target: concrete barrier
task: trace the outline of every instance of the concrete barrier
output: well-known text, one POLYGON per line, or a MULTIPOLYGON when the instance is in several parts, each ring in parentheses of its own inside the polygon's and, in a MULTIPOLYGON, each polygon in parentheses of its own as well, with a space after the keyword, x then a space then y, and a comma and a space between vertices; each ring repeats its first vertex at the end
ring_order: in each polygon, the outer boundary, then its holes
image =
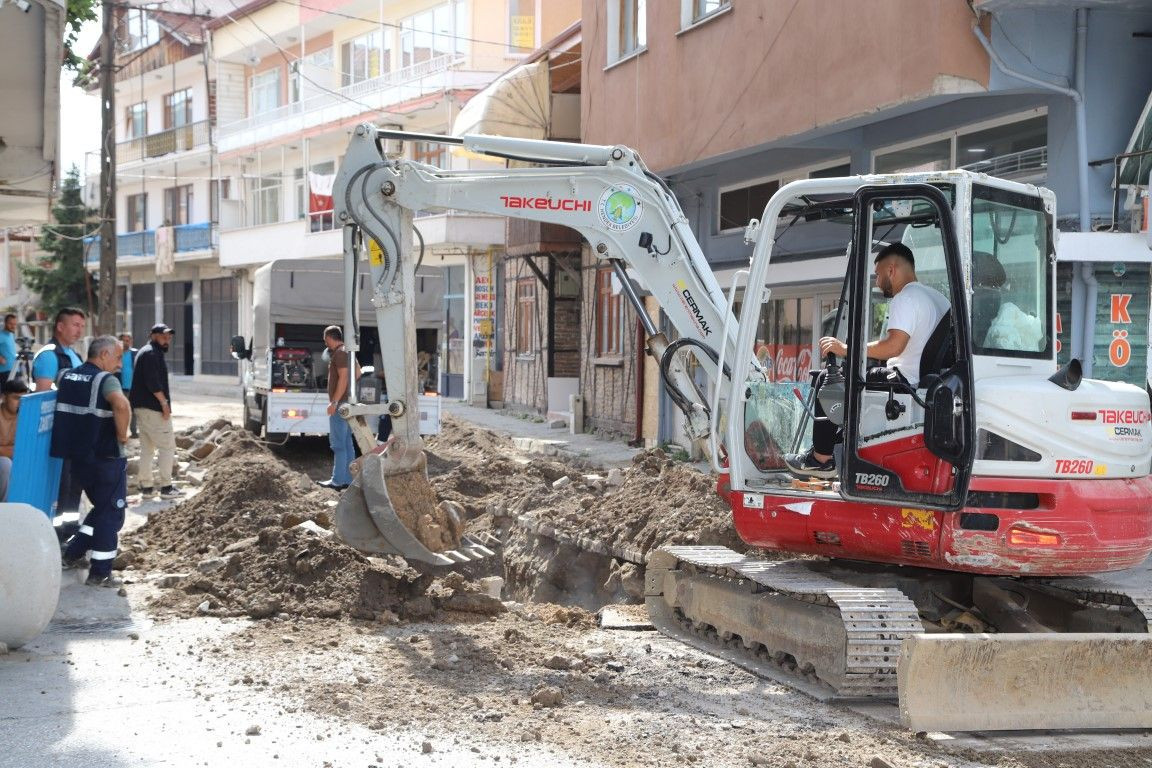
POLYGON ((1152 636, 1145 634, 1061 633, 1057 634, 946 634, 917 635, 904 640, 898 667, 899 706, 903 725, 915 731, 990 731, 1052 729, 1152 729, 1152 636))
POLYGON ((58 541, 51 522, 43 512, 27 504, 0 503, 0 641, 10 648, 20 647, 40 634, 51 620, 56 610, 61 583, 61 562, 58 541))

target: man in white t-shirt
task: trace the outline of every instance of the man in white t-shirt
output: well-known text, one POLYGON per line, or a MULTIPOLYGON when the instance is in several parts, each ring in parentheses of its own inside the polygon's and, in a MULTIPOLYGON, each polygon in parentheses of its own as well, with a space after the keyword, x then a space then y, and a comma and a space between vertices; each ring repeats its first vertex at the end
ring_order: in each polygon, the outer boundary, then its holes
MULTIPOLYGON (((940 320, 950 308, 949 300, 938 291, 917 281, 914 256, 911 250, 901 243, 892 243, 883 248, 874 259, 876 283, 885 297, 890 298, 886 332, 882 339, 867 343, 867 358, 887 360, 887 369, 874 369, 868 373, 869 380, 881 381, 887 379, 891 370, 896 369, 913 388, 918 385, 921 359, 925 346, 940 320)), ((840 441, 840 428, 831 421, 821 419, 814 422, 812 448, 805 453, 785 455, 784 460, 790 472, 801 477, 835 478, 837 473, 833 452, 835 444, 840 441)), ((842 357, 848 353, 844 342, 831 336, 821 338, 819 343, 821 355, 833 354, 842 357)), ((818 400, 815 414, 821 417, 825 415, 818 400)))

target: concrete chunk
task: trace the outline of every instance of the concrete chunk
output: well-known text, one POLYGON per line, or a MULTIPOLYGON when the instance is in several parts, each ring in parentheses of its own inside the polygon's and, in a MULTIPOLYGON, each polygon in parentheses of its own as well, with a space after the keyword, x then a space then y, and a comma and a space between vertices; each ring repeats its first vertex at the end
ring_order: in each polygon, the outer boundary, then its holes
POLYGON ((903 724, 914 731, 985 731, 1055 729, 1152 729, 1152 636, 1145 634, 1063 633, 1043 634, 937 634, 912 636, 903 640, 898 669, 899 707, 903 724))

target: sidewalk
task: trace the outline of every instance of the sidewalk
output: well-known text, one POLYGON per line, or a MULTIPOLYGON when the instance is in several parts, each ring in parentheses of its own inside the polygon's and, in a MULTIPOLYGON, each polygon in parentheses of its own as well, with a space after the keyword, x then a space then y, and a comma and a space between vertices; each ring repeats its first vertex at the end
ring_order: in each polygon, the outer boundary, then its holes
POLYGON ((516 417, 505 411, 477 407, 461 401, 444 400, 442 404, 443 412, 456 418, 510 437, 521 450, 548 455, 562 455, 583 460, 607 467, 631 465, 633 457, 641 450, 630 447, 621 441, 605 439, 591 434, 570 434, 569 429, 554 429, 549 427, 547 422, 539 423, 516 417))

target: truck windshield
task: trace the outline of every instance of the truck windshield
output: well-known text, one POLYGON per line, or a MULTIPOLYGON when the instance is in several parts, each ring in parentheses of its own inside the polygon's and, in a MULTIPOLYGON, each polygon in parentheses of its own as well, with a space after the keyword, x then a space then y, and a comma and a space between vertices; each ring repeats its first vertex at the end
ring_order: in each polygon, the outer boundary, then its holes
POLYGON ((1054 267, 1048 258, 1051 250, 1046 216, 1040 198, 973 184, 972 219, 972 341, 975 354, 1019 357, 1042 358, 1051 357, 1052 317, 1050 302, 1054 267))

